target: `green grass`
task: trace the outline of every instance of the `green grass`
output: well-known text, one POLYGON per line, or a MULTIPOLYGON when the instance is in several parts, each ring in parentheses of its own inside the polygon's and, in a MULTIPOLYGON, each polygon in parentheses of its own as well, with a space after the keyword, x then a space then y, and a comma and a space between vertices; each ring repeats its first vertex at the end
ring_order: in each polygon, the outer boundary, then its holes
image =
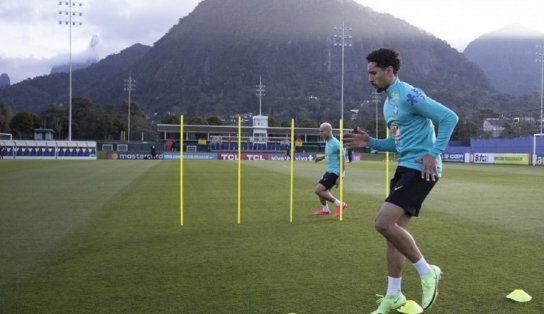
MULTIPOLYGON (((310 212, 320 207, 312 189, 324 170, 324 164, 297 161, 295 172, 294 222, 289 224, 289 168, 287 162, 244 162, 241 224, 237 225, 237 163, 221 161, 185 161, 185 226, 179 224, 179 164, 172 161, 5 161, 0 161, 0 266, 0 313, 368 313, 375 309, 375 294, 386 292, 385 242, 373 229, 373 219, 384 197, 384 169, 382 161, 366 161, 349 164, 343 196, 350 204, 342 223, 330 217, 313 217, 310 212)), ((419 218, 412 222, 410 228, 427 259, 441 266, 444 274, 437 303, 429 313, 544 313, 543 268, 544 254, 543 167, 446 164, 444 176, 427 200, 419 218), (532 302, 521 304, 508 300, 504 297, 515 288, 522 288, 534 297, 532 302)), ((406 265, 402 288, 408 297, 420 302, 420 290, 417 274, 410 265, 406 265)))

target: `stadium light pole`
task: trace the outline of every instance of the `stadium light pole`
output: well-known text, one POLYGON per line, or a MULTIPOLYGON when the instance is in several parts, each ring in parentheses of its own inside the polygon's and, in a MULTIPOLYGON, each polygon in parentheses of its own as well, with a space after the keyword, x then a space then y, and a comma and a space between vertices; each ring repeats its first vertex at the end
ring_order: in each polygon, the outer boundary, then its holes
POLYGON ((71 141, 72 139, 72 26, 82 25, 82 23, 75 20, 76 17, 81 17, 83 12, 76 10, 78 6, 81 10, 82 3, 69 0, 67 1, 60 1, 57 3, 61 6, 66 6, 66 8, 58 10, 59 15, 64 16, 64 20, 59 20, 59 25, 68 25, 69 31, 69 119, 68 140, 71 141))
POLYGON ((380 101, 380 97, 379 93, 375 92, 372 92, 371 97, 373 103, 374 101, 375 107, 375 137, 378 138, 378 104, 380 101))
POLYGON ((259 98, 259 114, 261 117, 262 113, 262 97, 265 96, 265 91, 266 86, 262 84, 262 78, 260 75, 259 81, 259 85, 256 85, 256 96, 260 97, 259 98))
POLYGON ((130 143, 130 130, 131 104, 131 94, 135 89, 135 80, 133 80, 131 76, 131 72, 129 72, 129 77, 128 79, 124 81, 124 90, 128 92, 128 114, 127 135, 127 143, 130 143))
POLYGON ((541 89, 540 110, 540 134, 544 133, 543 132, 543 114, 544 92, 544 45, 541 44, 536 46, 539 51, 536 52, 537 57, 536 62, 540 62, 541 66, 541 89))
POLYGON ((345 23, 342 21, 342 27, 333 27, 336 33, 334 36, 334 46, 341 46, 342 50, 341 55, 341 120, 345 119, 344 118, 344 63, 345 47, 347 46, 351 47, 352 45, 351 41, 352 37, 350 34, 353 29, 349 27, 345 27, 345 23))

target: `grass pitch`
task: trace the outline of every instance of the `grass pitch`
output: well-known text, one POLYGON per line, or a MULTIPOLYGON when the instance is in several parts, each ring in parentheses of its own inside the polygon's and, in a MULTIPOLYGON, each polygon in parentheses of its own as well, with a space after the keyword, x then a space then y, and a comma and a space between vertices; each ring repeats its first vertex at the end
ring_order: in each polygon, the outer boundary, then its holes
MULTIPOLYGON (((221 161, 185 161, 185 226, 179 226, 179 164, 173 161, 17 161, 1 160, 0 165, 0 313, 368 313, 375 309, 375 293, 384 294, 386 286, 385 242, 373 229, 373 219, 384 197, 384 164, 378 160, 348 164, 344 196, 349 205, 342 222, 330 217, 312 217, 311 212, 320 207, 312 189, 324 170, 324 163, 299 162, 295 163, 294 222, 289 224, 289 164, 285 162, 243 162, 241 225, 237 225, 237 163, 221 161)), ((425 202, 420 217, 411 222, 410 228, 428 261, 439 265, 444 272, 438 300, 429 313, 544 313, 543 277, 544 243, 544 167, 446 164, 443 178, 425 202), (504 297, 519 287, 534 297, 531 302, 520 304, 504 297)), ((403 293, 419 303, 421 295, 417 274, 407 263, 403 280, 403 293)))

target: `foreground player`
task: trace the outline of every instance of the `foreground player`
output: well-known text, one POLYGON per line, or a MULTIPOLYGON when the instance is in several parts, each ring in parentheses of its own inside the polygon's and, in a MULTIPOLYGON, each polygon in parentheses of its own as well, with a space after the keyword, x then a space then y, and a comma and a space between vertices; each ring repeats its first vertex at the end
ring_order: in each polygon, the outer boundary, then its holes
POLYGON ((378 212, 375 222, 375 228, 387 241, 388 285, 386 295, 378 300, 379 308, 372 314, 385 314, 406 304, 406 298, 401 291, 401 278, 403 265, 407 257, 412 263, 421 277, 422 291, 422 307, 427 310, 436 299, 441 272, 438 266, 428 264, 410 233, 406 229, 411 217, 417 217, 423 201, 441 176, 442 164, 440 154, 446 147, 458 119, 455 113, 441 104, 426 96, 424 92, 398 79, 397 74, 400 68, 400 56, 395 50, 381 48, 370 53, 367 57, 368 80, 380 92, 385 92, 387 96, 383 109, 384 117, 390 131, 390 137, 386 139, 371 138, 367 133, 359 129, 355 133, 345 135, 344 140, 345 146, 349 148, 362 147, 369 147, 376 150, 394 152, 398 154, 398 166, 391 182, 391 191, 378 212), (439 126, 437 135, 435 135, 433 121, 437 122, 439 126))
MULTIPOLYGON (((330 191, 331 188, 339 183, 340 169, 340 163, 342 161, 342 168, 345 169, 345 162, 344 158, 340 161, 340 143, 332 134, 332 126, 328 123, 325 122, 320 125, 320 130, 321 136, 326 140, 325 151, 325 155, 323 156, 316 157, 315 162, 319 162, 325 159, 327 160, 327 169, 322 178, 315 187, 314 192, 318 197, 323 208, 314 212, 314 215, 329 215, 330 212, 327 201, 335 204, 335 218, 340 217, 340 208, 341 202, 332 195, 330 191)), ((344 201, 342 210, 347 209, 347 205, 344 201)))

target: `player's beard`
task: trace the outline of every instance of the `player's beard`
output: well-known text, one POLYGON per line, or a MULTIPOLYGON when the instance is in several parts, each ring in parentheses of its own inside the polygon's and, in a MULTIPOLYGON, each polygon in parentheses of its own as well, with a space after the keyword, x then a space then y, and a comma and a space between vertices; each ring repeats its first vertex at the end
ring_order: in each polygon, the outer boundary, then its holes
POLYGON ((383 88, 376 86, 378 85, 372 84, 375 89, 376 89, 377 93, 381 93, 385 91, 387 89, 383 88))

